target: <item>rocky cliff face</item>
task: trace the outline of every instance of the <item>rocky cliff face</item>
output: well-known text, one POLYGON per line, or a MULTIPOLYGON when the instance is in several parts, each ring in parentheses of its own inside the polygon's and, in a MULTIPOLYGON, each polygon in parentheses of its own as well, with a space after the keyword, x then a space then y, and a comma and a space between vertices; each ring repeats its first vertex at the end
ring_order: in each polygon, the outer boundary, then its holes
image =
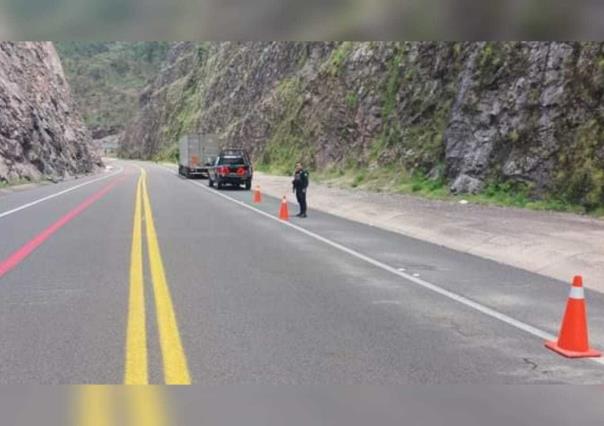
POLYGON ((8 42, 0 42, 0 183, 43 178, 60 178, 65 176, 90 172, 96 165, 100 165, 100 159, 89 147, 90 137, 74 107, 61 65, 52 43, 8 42))
POLYGON ((503 185, 508 189, 526 192, 536 198, 554 195, 567 202, 582 204, 590 208, 604 204, 604 54, 603 43, 264 43, 186 43, 175 45, 160 75, 140 98, 141 110, 120 143, 126 155, 148 158, 157 154, 173 154, 176 140, 184 132, 218 133, 230 144, 247 146, 259 163, 288 171, 295 160, 302 159, 314 169, 337 169, 380 170, 394 177, 419 176, 446 185, 452 192, 476 192, 492 185, 503 185))

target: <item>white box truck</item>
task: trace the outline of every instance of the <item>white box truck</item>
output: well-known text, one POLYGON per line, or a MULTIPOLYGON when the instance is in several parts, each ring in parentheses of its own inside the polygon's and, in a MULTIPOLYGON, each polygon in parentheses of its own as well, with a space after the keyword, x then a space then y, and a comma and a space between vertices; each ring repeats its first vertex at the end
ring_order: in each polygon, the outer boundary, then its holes
POLYGON ((181 137, 179 144, 179 174, 188 178, 197 176, 204 177, 208 177, 208 167, 212 165, 220 151, 220 144, 219 139, 214 135, 188 134, 181 137))

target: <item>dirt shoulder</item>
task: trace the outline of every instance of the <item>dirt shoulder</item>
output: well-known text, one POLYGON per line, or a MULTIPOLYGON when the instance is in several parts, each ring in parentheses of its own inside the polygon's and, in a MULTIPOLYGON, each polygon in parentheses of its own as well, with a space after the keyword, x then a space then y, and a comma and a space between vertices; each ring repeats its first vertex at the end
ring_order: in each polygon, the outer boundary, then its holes
MULTIPOLYGON (((574 274, 582 274, 587 287, 604 292, 604 221, 578 215, 489 206, 428 199, 398 194, 376 193, 359 190, 337 188, 311 181, 308 194, 309 212, 314 209, 375 226, 541 274, 569 282, 574 274)), ((286 193, 291 200, 291 178, 255 172, 255 181, 266 194, 281 197, 286 193)))

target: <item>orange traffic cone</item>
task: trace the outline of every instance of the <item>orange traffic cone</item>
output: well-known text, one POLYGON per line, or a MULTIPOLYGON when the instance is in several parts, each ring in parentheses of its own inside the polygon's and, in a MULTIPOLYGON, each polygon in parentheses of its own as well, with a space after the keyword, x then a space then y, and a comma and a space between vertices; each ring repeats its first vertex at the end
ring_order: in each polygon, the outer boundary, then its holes
POLYGON ((258 204, 262 202, 262 196, 259 185, 257 185, 254 191, 253 202, 254 203, 258 204))
POLYGON ((280 220, 288 220, 289 216, 288 210, 288 206, 286 196, 283 196, 280 207, 279 216, 280 220))
POLYGON ((601 353, 589 347, 586 307, 583 284, 581 276, 575 276, 572 285, 565 313, 563 319, 558 341, 547 341, 545 344, 546 347, 564 356, 571 358, 600 357, 601 353))

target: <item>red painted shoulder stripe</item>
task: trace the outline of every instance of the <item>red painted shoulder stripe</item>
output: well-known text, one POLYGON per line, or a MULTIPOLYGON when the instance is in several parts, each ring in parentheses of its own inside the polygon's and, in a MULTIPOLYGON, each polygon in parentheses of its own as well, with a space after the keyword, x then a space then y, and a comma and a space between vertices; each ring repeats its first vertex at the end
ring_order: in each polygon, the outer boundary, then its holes
POLYGON ((68 223, 109 192, 120 182, 124 179, 124 176, 113 181, 86 199, 80 204, 25 244, 14 252, 7 258, 0 262, 0 278, 18 265, 28 256, 41 245, 50 237, 61 228, 68 223))

